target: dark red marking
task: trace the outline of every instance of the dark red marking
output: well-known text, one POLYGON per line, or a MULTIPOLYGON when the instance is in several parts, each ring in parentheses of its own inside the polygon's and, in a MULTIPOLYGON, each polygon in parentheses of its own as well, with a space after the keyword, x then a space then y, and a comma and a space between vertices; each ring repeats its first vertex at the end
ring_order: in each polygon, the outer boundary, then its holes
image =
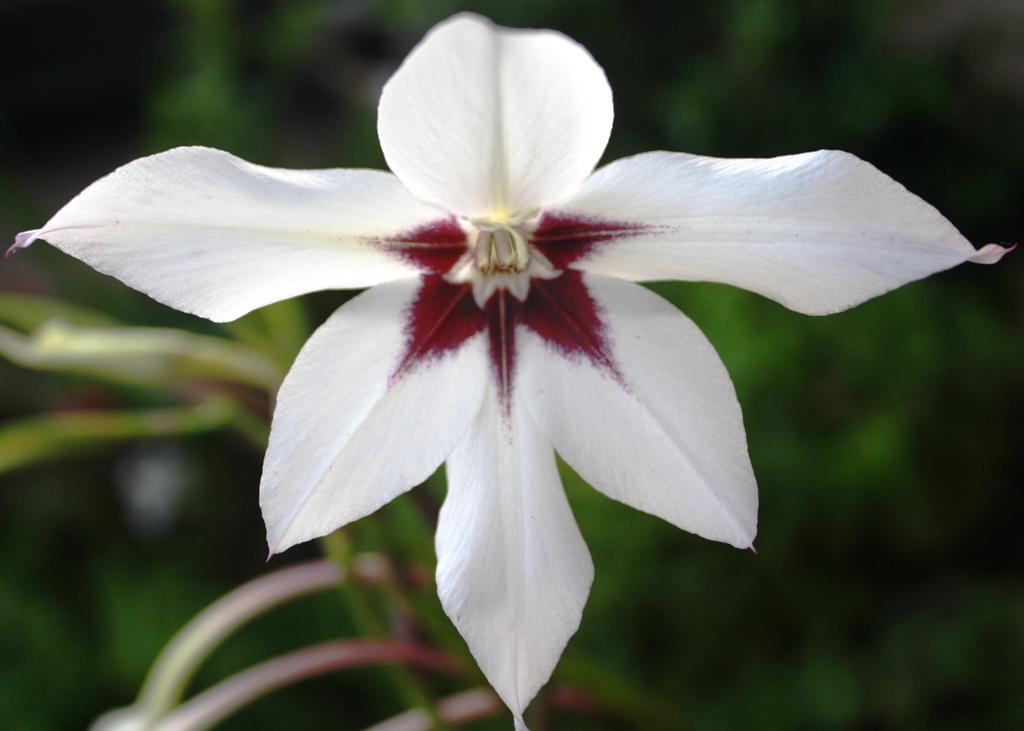
POLYGON ((484 314, 474 301, 471 284, 451 284, 440 275, 428 274, 423 277, 423 284, 414 301, 405 314, 407 319, 406 330, 407 335, 406 352, 392 376, 393 380, 423 360, 437 357, 450 350, 454 350, 471 337, 486 328, 484 314))
POLYGON ((498 289, 485 304, 492 367, 498 386, 499 401, 507 418, 511 402, 511 393, 515 362, 515 328, 520 302, 503 289, 498 289))
POLYGON ((370 239, 368 243, 396 254, 414 265, 424 273, 433 274, 442 274, 451 270, 460 258, 467 250, 467 235, 453 215, 449 217, 384 239, 370 239))
POLYGON ((591 296, 578 271, 567 268, 559 277, 550 280, 535 278, 531 280, 530 292, 525 302, 521 303, 513 299, 520 307, 519 320, 549 343, 554 345, 570 358, 589 358, 592 362, 620 380, 620 376, 610 356, 597 304, 591 296))
POLYGON ((611 357, 598 307, 588 290, 580 272, 570 269, 553 279, 532 279, 526 302, 521 302, 504 289, 497 290, 482 309, 476 305, 470 284, 451 284, 438 274, 423 276, 423 286, 407 312, 407 341, 406 352, 392 377, 396 378, 420 362, 456 349, 471 337, 484 330, 488 333, 490 359, 503 405, 507 408, 510 403, 516 358, 515 335, 518 324, 527 327, 571 359, 586 358, 617 380, 623 381, 611 357))
POLYGON ((551 263, 557 269, 564 269, 590 252, 598 245, 618 238, 635 236, 648 232, 654 227, 642 224, 616 222, 570 216, 545 214, 532 236, 532 243, 551 263))

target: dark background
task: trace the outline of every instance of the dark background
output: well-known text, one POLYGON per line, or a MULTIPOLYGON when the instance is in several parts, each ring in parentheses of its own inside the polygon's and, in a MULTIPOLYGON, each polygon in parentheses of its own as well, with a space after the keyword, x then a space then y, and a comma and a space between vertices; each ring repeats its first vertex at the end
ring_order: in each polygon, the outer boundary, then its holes
MULTIPOLYGON (((676 729, 1024 729, 1024 417, 1024 272, 1018 251, 994 267, 964 265, 836 316, 810 319, 749 293, 711 284, 652 284, 702 326, 731 371, 743 408, 761 499, 758 555, 712 544, 607 500, 566 473, 567 488, 598 573, 583 621, 562 665, 600 668, 677 709, 676 729)), ((1019 0, 691 0, 364 1, 90 0, 7 0, 0 2, 0 243, 39 225, 86 184, 135 157, 181 144, 213 145, 263 164, 291 167, 384 166, 375 133, 375 100, 382 82, 428 27, 458 9, 473 9, 505 24, 557 28, 583 43, 606 69, 616 97, 616 122, 605 160, 655 148, 722 156, 769 156, 823 148, 841 148, 862 156, 936 206, 975 244, 1020 241, 1024 230, 1024 3, 1019 0)), ((103 710, 130 702, 154 656, 171 634, 213 598, 265 570, 265 546, 256 497, 261 454, 229 433, 132 443, 0 475, 0 729, 82 729, 103 710), (128 493, 141 463, 172 474, 175 496, 161 517, 139 513, 128 493)), ((175 313, 41 244, 0 262, 0 292, 54 296, 108 313, 127 323, 223 332, 209 323, 175 313)), ((352 670, 278 692, 223 724, 232 729, 359 729, 402 709, 380 674, 352 670)), ((335 597, 324 595, 281 608, 244 630, 215 653, 197 681, 198 688, 278 652, 351 631, 335 597)), ((0 419, 13 420, 55 410, 153 405, 183 397, 180 390, 163 394, 28 371, 0 361, 0 419)), ((558 712, 547 721, 551 729, 644 727, 621 715, 558 712)), ((302 303, 313 327, 350 294, 321 292, 302 303)), ((357 532, 366 547, 393 547, 376 529, 357 532)), ((318 554, 308 545, 272 560, 271 567, 318 554)), ((437 488, 415 503, 429 516, 437 488)))

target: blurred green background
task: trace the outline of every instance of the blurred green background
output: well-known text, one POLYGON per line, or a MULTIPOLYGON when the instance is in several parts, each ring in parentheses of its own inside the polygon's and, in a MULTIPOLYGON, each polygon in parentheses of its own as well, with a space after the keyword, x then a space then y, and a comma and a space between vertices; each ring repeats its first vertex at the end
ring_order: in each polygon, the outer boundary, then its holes
MULTIPOLYGON (((566 487, 597 569, 584 620, 555 677, 574 681, 596 675, 647 693, 640 704, 665 705, 677 729, 1024 729, 1024 271, 1018 251, 993 268, 965 265, 833 317, 810 319, 750 293, 710 284, 652 284, 696 321, 720 351, 740 394, 761 500, 757 555, 704 541, 603 498, 566 471, 566 487)), ((375 96, 400 59, 433 23, 460 9, 476 10, 503 24, 557 28, 583 43, 606 69, 615 94, 617 119, 605 160, 655 148, 724 156, 769 156, 823 148, 842 148, 865 158, 937 207, 976 245, 1024 239, 1024 3, 1019 0, 524 0, 520 2, 432 0, 90 0, 22 0, 0 3, 0 243, 41 224, 84 185, 135 157, 185 143, 220 147, 258 163, 291 167, 385 167, 375 134, 375 96)), ((0 446, 0 730, 84 729, 99 712, 131 701, 157 651, 179 627, 215 597, 265 570, 266 550, 256 496, 262 454, 244 432, 210 423, 185 434, 112 442, 28 464, 19 441, 0 446)), ((0 360, 0 419, 11 424, 48 412, 155 408, 198 403, 219 386, 199 377, 134 386, 79 374, 45 374, 0 360)), ((240 334, 164 308, 41 243, 0 263, 0 295, 42 295, 85 306, 127 324, 178 327, 209 335, 240 334)), ((348 671, 280 691, 225 722, 225 729, 360 729, 403 709, 380 671, 348 671)), ((198 688, 281 651, 351 632, 351 622, 330 593, 274 610, 219 649, 197 679, 198 688)), ((410 505, 430 521, 443 491, 439 479, 353 533, 360 545, 430 562, 430 540, 387 528, 410 505)), ((351 294, 332 291, 248 321, 278 343, 278 360, 351 294)), ((653 727, 614 710, 555 711, 538 723, 550 729, 624 729, 653 727)), ((234 386, 228 391, 253 414, 266 417, 267 405, 257 392, 234 386)), ((316 546, 300 546, 269 562, 271 568, 319 554, 316 546)), ((512 728, 508 716, 467 728, 512 728)), ((19 317, 4 299, 4 324, 15 327, 19 317)))

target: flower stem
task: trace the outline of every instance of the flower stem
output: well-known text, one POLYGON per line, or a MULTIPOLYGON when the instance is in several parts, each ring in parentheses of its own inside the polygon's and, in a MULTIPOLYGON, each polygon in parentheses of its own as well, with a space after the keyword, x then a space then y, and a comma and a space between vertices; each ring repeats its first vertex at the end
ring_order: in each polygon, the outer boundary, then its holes
POLYGON ((343 581, 344 571, 331 561, 319 560, 285 568, 249 582, 229 593, 205 609, 176 634, 157 659, 147 676, 135 705, 146 718, 156 720, 169 713, 179 702, 186 685, 203 658, 231 632, 253 617, 275 606, 302 595, 335 586, 343 581))
MULTIPOLYGON (((387 637, 390 631, 386 623, 380 620, 374 611, 373 605, 363 587, 354 582, 347 582, 340 587, 342 595, 347 604, 354 623, 361 634, 371 637, 387 637)), ((429 697, 416 677, 404 667, 391 667, 388 672, 403 705, 421 708, 430 708, 432 704, 429 697)), ((354 559, 348 537, 344 530, 339 530, 320 539, 322 548, 330 559, 336 561, 348 573, 352 573, 354 559)), ((448 731, 450 727, 442 720, 432 716, 433 726, 440 731, 448 731)), ((401 606, 393 606, 392 610, 401 610, 401 606)), ((390 566, 385 571, 390 574, 390 566)))
POLYGON ((445 654, 405 642, 391 642, 357 640, 326 643, 290 653, 256 665, 225 680, 190 699, 152 726, 148 731, 204 731, 248 703, 276 689, 301 680, 335 670, 372 664, 398 662, 444 672, 458 672, 459 666, 445 654))
POLYGON ((366 731, 430 731, 434 726, 432 715, 420 708, 415 708, 388 719, 365 730, 366 731))
MULTIPOLYGON (((500 711, 502 705, 496 694, 489 688, 480 687, 449 696, 440 700, 436 707, 436 716, 444 721, 454 724, 459 724, 491 716, 500 711)), ((416 708, 390 718, 365 730, 366 731, 432 731, 436 729, 431 715, 421 708, 416 708)))

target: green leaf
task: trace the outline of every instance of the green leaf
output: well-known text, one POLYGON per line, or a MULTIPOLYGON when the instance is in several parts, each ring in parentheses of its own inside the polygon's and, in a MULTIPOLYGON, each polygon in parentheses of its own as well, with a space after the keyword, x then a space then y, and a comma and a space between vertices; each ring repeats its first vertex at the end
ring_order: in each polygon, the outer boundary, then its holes
POLYGON ((198 335, 182 330, 165 328, 117 327, 79 327, 59 319, 52 319, 39 326, 30 337, 0 325, 0 354, 20 365, 35 369, 71 371, 118 382, 161 385, 189 378, 205 378, 220 379, 260 387, 273 394, 283 377, 283 369, 264 356, 249 347, 220 338, 198 335))
POLYGON ((301 298, 294 298, 270 304, 222 326, 230 335, 271 359, 283 369, 289 368, 311 332, 305 305, 301 298))
POLYGON ((59 300, 40 296, 28 295, 19 295, 0 293, 0 322, 23 331, 32 331, 52 319, 59 318, 75 326, 88 327, 108 327, 120 325, 117 320, 99 312, 74 304, 59 300))
POLYGON ((114 412, 61 412, 9 422, 0 428, 0 473, 37 463, 76 456, 101 450, 122 441, 163 436, 201 434, 227 427, 234 428, 257 446, 265 446, 269 430, 264 424, 226 397, 215 397, 196 405, 146 410, 130 410, 114 412))

